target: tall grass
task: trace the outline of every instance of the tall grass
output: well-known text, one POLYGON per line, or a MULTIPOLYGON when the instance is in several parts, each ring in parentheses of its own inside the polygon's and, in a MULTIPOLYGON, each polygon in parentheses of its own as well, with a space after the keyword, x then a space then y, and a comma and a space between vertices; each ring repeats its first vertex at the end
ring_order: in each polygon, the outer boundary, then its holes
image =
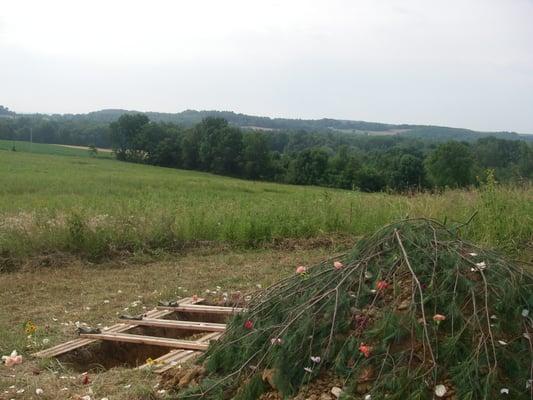
POLYGON ((97 259, 119 251, 152 251, 177 249, 186 244, 199 241, 221 241, 238 246, 255 246, 283 238, 310 238, 335 234, 363 235, 391 221, 407 217, 423 216, 450 221, 465 221, 477 210, 479 215, 464 230, 464 237, 489 246, 500 247, 510 253, 516 253, 531 244, 533 236, 533 189, 529 186, 521 188, 499 187, 495 183, 478 191, 449 191, 442 194, 421 194, 410 197, 380 193, 370 194, 313 187, 303 187, 245 181, 207 174, 124 163, 112 160, 0 151, 0 254, 4 259, 48 252, 66 251, 97 259))

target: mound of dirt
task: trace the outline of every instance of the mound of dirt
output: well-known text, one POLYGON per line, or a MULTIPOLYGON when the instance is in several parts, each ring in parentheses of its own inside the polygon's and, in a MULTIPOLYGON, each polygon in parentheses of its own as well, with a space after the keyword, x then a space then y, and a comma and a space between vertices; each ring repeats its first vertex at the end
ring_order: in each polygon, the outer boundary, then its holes
POLYGON ((323 396, 359 399, 491 399, 503 396, 514 399, 533 399, 532 376, 532 319, 529 313, 533 304, 533 275, 524 268, 492 252, 463 241, 458 236, 460 226, 449 228, 433 220, 417 219, 404 221, 384 227, 373 235, 363 239, 347 254, 312 267, 298 267, 294 275, 256 294, 252 299, 246 312, 238 315, 232 320, 223 338, 214 344, 200 361, 205 369, 191 382, 176 382, 179 397, 196 396, 213 399, 230 398, 245 399, 298 397, 319 399, 323 396), (312 392, 313 384, 320 386, 318 391, 312 392), (326 376, 329 384, 321 384, 326 376), (331 386, 338 387, 330 395, 331 386))

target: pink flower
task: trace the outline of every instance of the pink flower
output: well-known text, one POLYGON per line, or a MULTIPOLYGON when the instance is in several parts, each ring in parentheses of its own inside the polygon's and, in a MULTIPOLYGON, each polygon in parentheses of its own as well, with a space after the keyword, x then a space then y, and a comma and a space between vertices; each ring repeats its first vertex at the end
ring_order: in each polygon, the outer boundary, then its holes
POLYGON ((14 356, 10 356, 6 357, 4 362, 6 367, 11 367, 20 364, 22 364, 22 356, 18 355, 14 356))
POLYGON ((307 271, 306 267, 302 266, 298 266, 296 269, 296 273, 302 275, 306 273, 307 271))
POLYGON ((433 321, 434 321, 438 324, 442 321, 446 320, 446 316, 439 314, 435 314, 433 317, 433 321))
POLYGON ((363 354, 365 358, 368 358, 370 355, 372 351, 372 347, 364 344, 365 343, 361 343, 359 347, 359 351, 363 354))
POLYGON ((333 265, 336 270, 340 270, 341 269, 344 267, 343 263, 339 261, 335 261, 333 265))
POLYGON ((244 324, 244 328, 249 330, 253 329, 254 323, 253 325, 253 321, 249 320, 247 320, 244 324))
POLYGON ((381 280, 377 282, 376 287, 379 291, 387 289, 390 285, 387 281, 383 280, 381 280))

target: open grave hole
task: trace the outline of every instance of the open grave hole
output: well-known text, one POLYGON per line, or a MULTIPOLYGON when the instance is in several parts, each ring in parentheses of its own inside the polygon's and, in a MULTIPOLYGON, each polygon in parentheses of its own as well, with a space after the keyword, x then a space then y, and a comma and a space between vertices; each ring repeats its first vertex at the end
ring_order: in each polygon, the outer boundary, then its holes
MULTIPOLYGON (((130 343, 118 341, 99 340, 95 342, 68 352, 57 357, 60 362, 78 372, 107 370, 116 367, 136 368, 146 363, 149 359, 154 360, 176 349, 175 348, 141 343, 130 343)), ((211 332, 202 330, 182 328, 177 329, 172 328, 149 326, 133 326, 123 333, 161 338, 186 340, 194 342, 211 332)), ((228 319, 228 315, 177 311, 157 319, 163 320, 214 323, 224 324, 228 319)), ((109 332, 102 329, 102 333, 109 332)))

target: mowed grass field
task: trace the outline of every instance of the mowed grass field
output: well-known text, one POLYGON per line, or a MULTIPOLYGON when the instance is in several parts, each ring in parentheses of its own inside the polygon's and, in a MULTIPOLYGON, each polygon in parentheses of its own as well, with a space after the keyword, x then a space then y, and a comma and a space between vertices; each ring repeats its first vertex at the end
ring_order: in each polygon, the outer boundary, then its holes
POLYGON ((315 238, 354 237, 370 233, 384 224, 407 217, 429 217, 444 221, 451 226, 456 222, 466 221, 475 211, 479 212, 470 224, 461 231, 465 238, 512 253, 517 253, 531 245, 533 236, 533 188, 529 186, 518 188, 496 186, 469 191, 447 191, 442 194, 420 194, 408 196, 379 193, 371 194, 315 187, 304 187, 247 181, 201 173, 120 162, 110 158, 90 158, 83 149, 61 148, 55 153, 57 146, 45 145, 54 154, 40 154, 18 151, 0 150, 0 252, 5 262, 14 258, 53 252, 66 252, 80 255, 96 261, 117 253, 155 253, 212 243, 220 243, 234 247, 257 247, 285 241, 315 238), (79 156, 69 152, 82 152, 79 156))

